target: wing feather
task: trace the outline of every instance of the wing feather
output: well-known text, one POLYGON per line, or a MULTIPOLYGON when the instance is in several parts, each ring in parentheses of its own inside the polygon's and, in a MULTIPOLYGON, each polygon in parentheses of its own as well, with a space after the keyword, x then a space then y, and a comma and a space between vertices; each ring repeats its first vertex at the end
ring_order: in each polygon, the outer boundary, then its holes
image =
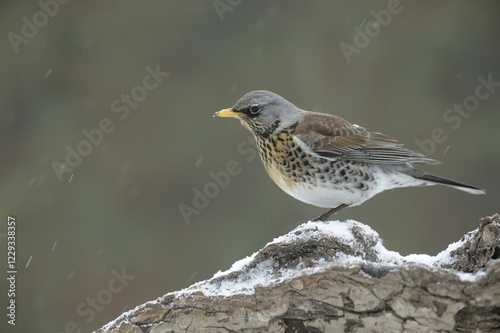
POLYGON ((333 160, 339 159, 357 161, 369 163, 391 164, 414 163, 435 164, 439 162, 409 150, 396 140, 384 134, 377 132, 352 124, 340 117, 332 115, 310 112, 306 112, 301 122, 296 128, 294 133, 300 144, 306 147, 311 152, 323 158, 333 160))

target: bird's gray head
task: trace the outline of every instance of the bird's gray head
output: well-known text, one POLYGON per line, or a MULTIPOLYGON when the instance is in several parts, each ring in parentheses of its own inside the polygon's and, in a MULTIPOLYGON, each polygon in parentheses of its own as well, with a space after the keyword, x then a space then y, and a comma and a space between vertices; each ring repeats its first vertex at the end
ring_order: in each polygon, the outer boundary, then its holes
POLYGON ((272 92, 261 90, 256 90, 248 93, 238 100, 232 108, 224 109, 214 114, 214 116, 221 117, 232 117, 239 118, 243 126, 255 134, 265 136, 272 134, 278 133, 284 129, 297 123, 303 117, 303 111, 282 97, 272 92))

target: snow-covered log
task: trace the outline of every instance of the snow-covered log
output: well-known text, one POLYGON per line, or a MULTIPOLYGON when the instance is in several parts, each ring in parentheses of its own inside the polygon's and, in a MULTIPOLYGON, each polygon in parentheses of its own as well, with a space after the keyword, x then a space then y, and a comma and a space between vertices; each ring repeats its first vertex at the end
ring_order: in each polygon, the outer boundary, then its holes
POLYGON ((301 225, 286 235, 279 237, 251 256, 237 262, 227 271, 218 273, 211 279, 197 283, 184 290, 173 292, 141 305, 127 312, 97 331, 98 333, 221 332, 449 332, 500 332, 500 259, 500 216, 496 215, 481 219, 479 228, 468 233, 436 256, 420 255, 403 256, 385 249, 378 234, 369 227, 356 221, 309 222, 301 225))

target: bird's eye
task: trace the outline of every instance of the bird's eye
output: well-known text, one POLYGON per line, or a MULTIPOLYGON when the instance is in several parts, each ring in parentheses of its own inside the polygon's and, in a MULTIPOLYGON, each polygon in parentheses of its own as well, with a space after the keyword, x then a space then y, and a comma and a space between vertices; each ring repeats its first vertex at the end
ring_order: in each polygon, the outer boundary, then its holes
POLYGON ((260 111, 260 109, 258 105, 252 105, 249 109, 250 114, 253 115, 257 115, 260 111))

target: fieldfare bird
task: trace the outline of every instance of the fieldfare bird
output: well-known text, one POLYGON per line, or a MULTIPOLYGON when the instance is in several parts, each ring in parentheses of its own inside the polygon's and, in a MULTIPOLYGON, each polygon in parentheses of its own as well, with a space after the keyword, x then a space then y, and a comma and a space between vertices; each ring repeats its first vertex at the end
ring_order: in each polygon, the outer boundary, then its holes
POLYGON ((440 162, 409 150, 396 140, 386 135, 351 123, 338 116, 302 110, 282 97, 269 91, 258 90, 247 93, 231 108, 224 109, 215 113, 215 117, 234 117, 239 119, 244 127, 252 133, 256 141, 259 153, 266 170, 275 183, 283 190, 294 198, 309 204, 330 209, 314 220, 323 221, 343 208, 360 204, 377 194, 388 189, 441 184, 474 194, 485 194, 484 190, 452 180, 433 175, 413 167, 413 163, 428 164, 436 164, 440 162))

